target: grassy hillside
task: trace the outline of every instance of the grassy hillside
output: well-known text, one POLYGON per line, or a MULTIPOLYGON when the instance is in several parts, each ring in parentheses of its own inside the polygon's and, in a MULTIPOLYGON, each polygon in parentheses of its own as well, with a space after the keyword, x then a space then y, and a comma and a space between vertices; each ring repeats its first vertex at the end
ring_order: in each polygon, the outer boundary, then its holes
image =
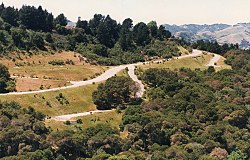
POLYGON ((8 67, 10 72, 11 76, 16 78, 16 86, 17 91, 25 91, 45 89, 53 88, 70 85, 69 81, 78 81, 83 80, 90 79, 104 72, 109 67, 95 65, 91 65, 87 60, 77 53, 73 52, 68 52, 64 51, 59 53, 52 53, 46 52, 32 53, 32 55, 25 53, 13 53, 6 56, 0 58, 0 63, 1 63, 8 67), (71 65, 67 64, 63 65, 52 65, 48 62, 55 61, 59 61, 59 60, 64 62, 69 61, 71 62, 71 65))
POLYGON ((32 55, 30 56, 26 54, 14 54, 10 56, 6 57, 0 59, 0 63, 4 64, 9 68, 11 75, 15 76, 28 77, 33 77, 50 79, 69 80, 82 80, 90 77, 107 69, 107 67, 101 66, 92 65, 86 62, 86 60, 77 53, 73 52, 60 52, 62 53, 49 54, 51 53, 32 55), (72 61, 74 65, 52 65, 47 63, 53 61, 57 61, 60 60, 65 62, 68 60, 72 61))
MULTIPOLYGON (((157 68, 168 68, 172 70, 177 69, 184 67, 185 68, 189 68, 193 70, 197 68, 201 69, 203 70, 209 68, 206 66, 213 57, 211 54, 203 54, 203 55, 195 57, 185 58, 181 59, 177 59, 169 61, 165 61, 161 63, 153 63, 153 62, 149 64, 145 64, 140 66, 142 69, 157 68)), ((220 59, 217 65, 219 67, 215 67, 216 70, 229 69, 230 69, 230 66, 225 64, 224 61, 224 59, 220 59)))
POLYGON ((81 119, 83 123, 81 124, 75 122, 77 121, 72 121, 70 125, 66 125, 65 122, 61 122, 52 120, 47 120, 46 122, 46 126, 50 127, 54 130, 75 130, 80 127, 82 128, 86 128, 97 125, 98 124, 109 124, 114 127, 117 128, 119 128, 119 124, 121 123, 123 113, 117 113, 115 110, 110 112, 104 113, 99 113, 91 115, 80 117, 78 117, 72 120, 76 120, 81 119))
POLYGON ((53 116, 65 114, 81 112, 95 110, 95 106, 92 101, 92 92, 96 89, 97 85, 87 85, 89 86, 85 86, 71 89, 67 89, 59 91, 54 91, 43 93, 36 94, 20 95, 8 95, 0 96, 0 101, 10 101, 14 100, 19 103, 24 107, 26 108, 30 106, 43 113, 50 116, 53 116), (57 99, 56 97, 58 97, 60 93, 61 93, 64 98, 57 99), (62 101, 61 103, 59 102, 62 101), (68 105, 67 103, 68 100, 68 105))

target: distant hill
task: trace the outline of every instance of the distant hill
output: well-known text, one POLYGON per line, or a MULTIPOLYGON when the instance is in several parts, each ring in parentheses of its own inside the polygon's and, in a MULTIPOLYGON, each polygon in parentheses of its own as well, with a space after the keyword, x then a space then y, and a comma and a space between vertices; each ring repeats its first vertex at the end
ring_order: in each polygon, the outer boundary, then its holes
POLYGON ((166 29, 173 33, 174 37, 181 37, 191 42, 194 42, 201 39, 208 40, 213 41, 211 40, 216 40, 221 44, 228 43, 239 44, 241 48, 250 48, 250 23, 239 23, 235 25, 222 24, 202 25, 193 24, 179 25, 181 26, 174 25, 170 25, 168 24, 164 25, 166 29))

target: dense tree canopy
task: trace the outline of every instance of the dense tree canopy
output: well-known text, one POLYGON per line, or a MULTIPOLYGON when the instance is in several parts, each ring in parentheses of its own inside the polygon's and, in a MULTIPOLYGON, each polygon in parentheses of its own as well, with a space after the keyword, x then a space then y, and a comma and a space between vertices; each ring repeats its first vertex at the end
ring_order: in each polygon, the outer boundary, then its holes
POLYGON ((13 81, 10 77, 10 74, 7 67, 1 64, 0 65, 0 93, 4 93, 8 92, 15 91, 15 84, 14 79, 13 81))
POLYGON ((230 44, 219 45, 217 41, 211 42, 210 41, 198 40, 197 42, 193 44, 193 47, 201 50, 208 51, 214 53, 220 54, 222 55, 226 53, 228 51, 232 49, 239 49, 239 45, 237 44, 233 45, 235 44, 232 44, 228 45, 230 44))
POLYGON ((55 19, 54 23, 56 24, 54 25, 66 26, 67 24, 67 18, 63 15, 65 14, 59 14, 55 19))
POLYGON ((135 93, 138 91, 138 87, 136 87, 136 84, 131 79, 126 77, 122 77, 118 76, 119 77, 112 77, 110 78, 103 84, 98 85, 97 91, 93 92, 93 100, 95 104, 96 104, 98 109, 108 109, 115 108, 119 105, 122 105, 127 103, 131 101, 131 99, 135 97, 135 93))
POLYGON ((42 31, 47 32, 51 32, 53 27, 53 15, 48 13, 45 9, 44 11, 40 5, 38 8, 37 8, 29 6, 24 6, 20 9, 19 13, 19 17, 21 24, 30 29, 37 31, 41 30, 42 31))
POLYGON ((164 51, 164 57, 170 57, 177 54, 178 50, 176 46, 170 48, 159 45, 158 41, 165 41, 171 37, 171 33, 165 30, 163 26, 158 27, 156 22, 152 21, 147 25, 141 21, 133 27, 133 20, 129 18, 125 19, 121 25, 116 20, 112 19, 109 15, 105 16, 100 14, 95 14, 93 18, 88 21, 79 19, 76 24, 76 27, 68 25, 67 27, 68 21, 64 14, 60 14, 54 18, 54 16, 46 10, 44 10, 41 6, 37 7, 24 5, 20 9, 16 9, 13 7, 6 7, 2 4, 0 7, 0 32, 1 36, 0 43, 0 51, 4 54, 14 51, 22 50, 27 52, 39 50, 66 50, 77 51, 87 57, 91 63, 96 63, 106 65, 115 65, 143 61, 149 56, 162 56, 164 51), (148 48, 154 48, 145 54, 144 50, 148 50, 148 48), (154 45, 156 39, 158 44, 154 45), (96 50, 93 46, 97 46, 96 50), (103 54, 99 52, 103 50, 103 54))
POLYGON ((136 24, 133 29, 133 35, 135 43, 140 46, 144 46, 150 42, 150 32, 148 27, 145 23, 141 22, 137 24, 136 24))

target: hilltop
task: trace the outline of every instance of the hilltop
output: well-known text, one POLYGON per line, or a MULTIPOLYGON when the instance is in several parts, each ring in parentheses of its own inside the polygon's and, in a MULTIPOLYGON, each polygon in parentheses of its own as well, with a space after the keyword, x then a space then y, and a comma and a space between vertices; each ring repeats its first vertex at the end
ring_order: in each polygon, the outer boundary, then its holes
POLYGON ((204 24, 206 25, 191 24, 179 25, 181 26, 175 25, 170 25, 168 24, 164 25, 166 29, 173 33, 174 37, 181 37, 191 42, 195 42, 198 40, 208 40, 212 41, 216 40, 218 43, 222 44, 226 43, 230 44, 234 44, 238 43, 240 47, 244 49, 250 47, 250 23, 239 23, 234 25, 222 24, 214 24, 210 25, 204 24))

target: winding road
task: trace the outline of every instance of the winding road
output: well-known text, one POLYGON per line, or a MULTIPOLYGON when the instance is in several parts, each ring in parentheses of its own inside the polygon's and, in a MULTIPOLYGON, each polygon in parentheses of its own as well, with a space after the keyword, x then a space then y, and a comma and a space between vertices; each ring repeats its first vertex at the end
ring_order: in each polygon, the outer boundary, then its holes
MULTIPOLYGON (((35 91, 21 92, 13 92, 4 94, 0 94, 0 95, 4 96, 5 95, 19 95, 32 94, 48 92, 52 91, 56 91, 65 89, 74 88, 104 81, 113 76, 123 69, 128 68, 128 73, 132 80, 138 83, 140 89, 139 90, 136 94, 138 98, 142 97, 145 90, 144 87, 143 83, 139 80, 134 71, 136 66, 142 65, 146 63, 146 64, 151 62, 140 62, 138 63, 130 64, 113 67, 106 71, 102 74, 99 76, 93 79, 84 81, 71 81, 72 85, 63 87, 35 91)), ((94 110, 96 111, 91 111, 87 112, 72 114, 65 115, 53 117, 51 118, 52 120, 61 121, 66 121, 76 117, 89 115, 92 114, 96 113, 109 112, 113 110, 99 111, 101 110, 94 110)), ((185 58, 194 57, 198 56, 202 54, 202 51, 198 50, 193 50, 193 52, 192 53, 188 55, 184 55, 177 58, 172 58, 175 59, 180 59, 185 58)), ((220 59, 220 55, 214 54, 214 56, 206 66, 214 66, 216 62, 220 59)), ((154 61, 154 63, 163 61, 161 60, 157 60, 159 61, 154 61)))
MULTIPOLYGON (((134 73, 135 66, 138 66, 143 64, 143 62, 141 62, 137 63, 131 64, 116 66, 111 68, 99 76, 93 79, 84 81, 73 81, 69 82, 73 85, 61 87, 35 91, 19 92, 13 92, 4 94, 0 94, 1 95, 19 95, 32 94, 48 92, 52 91, 56 91, 65 89, 74 88, 100 82, 104 81, 113 76, 120 71, 128 67, 130 76, 135 82, 139 83, 142 90, 144 91, 142 85, 141 81, 139 81, 137 77, 134 73)), ((192 57, 198 56, 198 55, 202 54, 202 52, 198 50, 193 50, 193 52, 191 54, 178 57, 178 59, 192 57)), ((141 92, 140 94, 138 93, 139 96, 142 96, 141 92)), ((144 62, 145 63, 151 63, 149 62, 144 62)), ((158 62, 160 61, 156 61, 154 62, 158 62)))
POLYGON ((206 66, 212 66, 216 67, 216 64, 220 59, 221 58, 223 57, 217 54, 213 54, 213 57, 210 61, 206 66))

